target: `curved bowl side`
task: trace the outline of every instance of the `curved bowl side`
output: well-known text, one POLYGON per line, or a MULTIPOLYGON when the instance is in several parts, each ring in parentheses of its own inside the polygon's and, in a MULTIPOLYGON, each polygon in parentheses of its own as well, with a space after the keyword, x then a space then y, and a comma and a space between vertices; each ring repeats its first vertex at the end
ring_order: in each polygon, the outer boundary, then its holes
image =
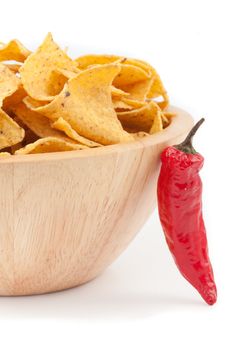
POLYGON ((61 290, 85 283, 101 273, 126 247, 143 225, 155 207, 156 201, 156 184, 160 165, 159 156, 164 147, 182 140, 192 124, 192 119, 186 112, 175 108, 177 115, 168 128, 163 132, 129 144, 109 146, 98 149, 37 155, 18 156, 1 160, 0 165, 1 200, 0 223, 0 295, 22 295, 37 294, 61 290))

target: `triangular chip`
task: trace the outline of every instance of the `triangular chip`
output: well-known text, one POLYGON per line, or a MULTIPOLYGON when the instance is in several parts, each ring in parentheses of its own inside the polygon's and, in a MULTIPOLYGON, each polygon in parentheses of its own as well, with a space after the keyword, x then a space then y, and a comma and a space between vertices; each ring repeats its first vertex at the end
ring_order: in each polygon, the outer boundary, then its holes
POLYGON ((126 110, 131 110, 136 108, 140 108, 147 104, 148 103, 143 101, 132 99, 131 96, 112 96, 112 99, 115 110, 118 112, 126 110))
POLYGON ((144 71, 152 79, 142 83, 138 86, 138 82, 133 86, 128 86, 127 91, 131 93, 131 97, 140 99, 147 98, 152 98, 162 96, 164 101, 158 103, 163 110, 167 106, 169 102, 167 94, 160 77, 156 70, 150 65, 146 62, 141 60, 114 55, 86 55, 77 58, 76 60, 77 64, 80 69, 85 69, 90 66, 96 64, 103 65, 109 63, 120 62, 125 65, 129 65, 137 67, 144 71))
POLYGON ((20 149, 15 152, 15 154, 19 155, 30 154, 42 153, 59 152, 65 151, 80 150, 88 148, 84 145, 80 145, 75 143, 70 143, 63 140, 59 138, 53 137, 48 137, 46 138, 42 138, 38 140, 31 144, 26 145, 25 147, 20 149))
POLYGON ((172 118, 175 117, 176 113, 165 110, 165 112, 164 110, 161 116, 163 124, 163 128, 166 128, 170 123, 172 118))
MULTIPOLYGON (((132 98, 144 99, 150 89, 152 82, 149 74, 145 71, 139 67, 131 65, 121 64, 120 60, 118 60, 114 63, 119 63, 121 66, 121 70, 119 74, 115 78, 113 82, 114 87, 118 90, 122 90, 132 98)), ((100 65, 92 65, 87 68, 96 67, 100 65)))
POLYGON ((77 67, 81 69, 85 69, 93 65, 100 65, 113 63, 119 60, 120 56, 112 55, 101 55, 89 54, 91 55, 87 55, 81 56, 75 59, 75 61, 77 65, 77 67))
POLYGON ((151 128, 154 121, 154 119, 160 109, 158 105, 153 101, 151 101, 144 106, 140 108, 129 111, 121 112, 117 113, 119 119, 124 127, 129 128, 136 129, 139 131, 144 131, 148 132, 151 128))
POLYGON ((70 71, 79 72, 75 64, 67 55, 64 51, 60 49, 58 45, 54 42, 51 34, 49 33, 42 44, 35 53, 31 54, 20 69, 20 72, 24 88, 31 97, 38 100, 46 101, 50 101, 62 90, 64 82, 64 75, 60 74, 54 74, 55 69, 65 69, 70 71))
POLYGON ((26 61, 24 60, 32 53, 27 49, 25 48, 21 42, 15 39, 16 40, 12 40, 7 44, 0 47, 0 61, 5 61, 12 60, 22 62, 26 61))
POLYGON ((44 106, 33 109, 54 121, 61 117, 69 123, 74 130, 84 137, 105 145, 123 142, 127 142, 133 139, 131 135, 124 131, 118 119, 112 103, 111 92, 111 85, 115 76, 119 74, 121 67, 116 64, 110 64, 91 68, 80 73, 74 78, 69 80, 60 94, 50 103, 44 106))
POLYGON ((24 90, 22 85, 20 84, 15 92, 11 95, 5 98, 3 102, 3 107, 1 107, 5 110, 3 111, 10 112, 12 108, 23 100, 27 94, 26 94, 25 90, 24 90))
POLYGON ((113 86, 111 87, 112 97, 120 98, 119 97, 127 96, 130 94, 126 92, 113 86))
POLYGON ((141 81, 140 81, 136 83, 122 87, 123 90, 124 88, 124 91, 128 92, 130 100, 131 99, 142 101, 146 101, 145 100, 147 97, 153 83, 153 78, 151 77, 145 80, 141 81))
POLYGON ((4 99, 9 96, 13 94, 18 88, 20 84, 20 82, 19 78, 15 76, 15 75, 8 67, 1 63, 0 64, 0 106, 1 108, 4 99))
POLYGON ((136 100, 129 97, 122 97, 121 100, 130 106, 134 108, 132 109, 139 108, 140 108, 147 105, 147 102, 143 101, 136 100))
POLYGON ((150 65, 146 62, 141 60, 129 58, 125 58, 124 64, 128 64, 133 65, 139 67, 144 70, 151 76, 152 80, 152 82, 150 88, 147 93, 146 97, 148 98, 152 98, 160 96, 162 96, 164 100, 164 103, 159 107, 164 108, 167 106, 168 102, 168 98, 167 93, 164 87, 160 77, 156 70, 150 65))
POLYGON ((24 137, 25 133, 23 129, 10 117, 1 109, 0 110, 0 150, 9 147, 18 143, 22 141, 24 137))
POLYGON ((121 70, 118 75, 117 75, 113 81, 113 84, 116 88, 121 89, 127 92, 125 89, 126 86, 129 86, 142 81, 146 80, 150 77, 149 76, 145 71, 138 67, 131 65, 120 64, 121 68, 121 70))
POLYGON ((162 113, 163 112, 158 110, 156 114, 151 128, 149 133, 152 134, 159 132, 163 130, 162 113))
POLYGON ((78 68, 76 72, 65 69, 57 68, 57 69, 53 71, 55 72, 53 73, 62 75, 66 78, 66 82, 69 79, 74 78, 80 71, 78 68))
POLYGON ((51 124, 52 128, 59 130, 63 132, 69 137, 79 143, 85 145, 89 147, 97 147, 101 146, 100 144, 90 140, 78 134, 71 126, 68 122, 61 117, 51 124))
POLYGON ((38 113, 27 108, 24 103, 19 103, 13 110, 14 114, 16 115, 18 119, 22 121, 24 125, 26 125, 29 129, 33 131, 33 133, 42 138, 47 137, 56 137, 68 142, 75 143, 72 139, 71 141, 68 137, 66 137, 64 133, 54 129, 51 127, 50 120, 46 117, 38 113))

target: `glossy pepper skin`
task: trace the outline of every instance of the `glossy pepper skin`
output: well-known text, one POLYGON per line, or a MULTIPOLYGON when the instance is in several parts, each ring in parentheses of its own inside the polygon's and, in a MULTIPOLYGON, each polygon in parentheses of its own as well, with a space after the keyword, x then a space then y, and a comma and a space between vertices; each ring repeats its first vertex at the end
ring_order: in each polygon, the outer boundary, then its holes
MULTIPOLYGON (((203 167, 204 158, 193 149, 191 142, 192 137, 199 126, 199 124, 194 131, 186 139, 183 143, 177 146, 168 147, 162 152, 161 157, 162 164, 157 186, 158 206, 160 219, 169 249, 172 254, 176 264, 181 273, 198 291, 206 302, 210 305, 215 304, 217 297, 217 292, 210 260, 208 254, 208 250, 206 232, 202 214, 202 183, 199 174, 199 170, 203 167)), ((200 124, 205 120, 202 120, 198 123, 200 124)))

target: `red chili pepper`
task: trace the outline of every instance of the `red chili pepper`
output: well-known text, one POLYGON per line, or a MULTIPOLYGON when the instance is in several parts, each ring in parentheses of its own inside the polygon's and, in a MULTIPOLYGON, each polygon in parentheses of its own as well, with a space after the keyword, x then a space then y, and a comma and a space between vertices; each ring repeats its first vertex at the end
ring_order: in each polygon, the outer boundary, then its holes
POLYGON ((198 291, 206 302, 211 305, 215 303, 217 298, 217 290, 215 285, 213 272, 210 260, 208 256, 208 250, 206 232, 202 214, 202 183, 199 175, 199 171, 203 165, 204 159, 200 154, 196 152, 192 145, 192 138, 204 120, 203 117, 192 129, 186 138, 181 144, 166 148, 161 155, 162 164, 157 186, 158 206, 160 219, 168 246, 177 266, 181 273, 198 291))

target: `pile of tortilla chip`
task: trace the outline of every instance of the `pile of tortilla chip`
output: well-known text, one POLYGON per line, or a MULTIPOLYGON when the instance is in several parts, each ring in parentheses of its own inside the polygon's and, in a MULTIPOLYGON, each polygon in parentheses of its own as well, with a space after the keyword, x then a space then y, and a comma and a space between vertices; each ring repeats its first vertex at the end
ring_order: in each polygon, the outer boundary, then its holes
POLYGON ((12 40, 7 45, 0 44, 0 157, 15 155, 75 150, 79 150, 113 144, 130 142, 145 136, 159 132, 169 124, 171 116, 166 110, 168 103, 168 97, 157 71, 147 63, 140 60, 110 55, 87 55, 72 59, 55 43, 50 32, 35 52, 28 51, 18 40, 12 40))

